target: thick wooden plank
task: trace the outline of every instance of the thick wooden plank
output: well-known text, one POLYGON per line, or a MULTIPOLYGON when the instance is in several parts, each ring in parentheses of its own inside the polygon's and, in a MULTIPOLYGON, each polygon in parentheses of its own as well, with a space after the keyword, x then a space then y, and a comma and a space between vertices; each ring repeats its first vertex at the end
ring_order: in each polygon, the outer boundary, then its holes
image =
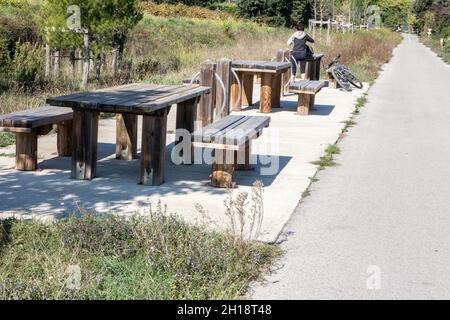
POLYGON ((215 112, 215 121, 219 120, 229 115, 230 111, 230 100, 231 80, 232 76, 231 71, 231 60, 227 59, 220 59, 217 64, 217 73, 224 85, 225 89, 225 95, 224 95, 222 86, 218 85, 216 92, 216 99, 215 103, 216 107, 215 112))
POLYGON ((16 170, 25 171, 32 171, 36 170, 37 166, 37 133, 38 132, 34 131, 30 133, 16 133, 16 164, 15 166, 16 170))
POLYGON ((319 81, 304 80, 300 81, 297 81, 289 86, 289 88, 290 92, 297 93, 308 93, 313 94, 317 93, 323 88, 327 86, 327 82, 325 81, 319 81))
POLYGON ((242 171, 253 170, 253 166, 250 162, 251 158, 251 148, 252 140, 248 140, 244 145, 243 147, 239 149, 240 150, 235 153, 235 170, 240 171, 242 171))
POLYGON ((290 68, 290 64, 287 62, 269 61, 247 60, 234 60, 232 66, 234 69, 242 71, 251 71, 255 70, 255 72, 284 72, 285 70, 290 68))
POLYGON ((266 127, 270 124, 270 117, 262 116, 251 116, 247 117, 247 121, 243 122, 237 127, 233 130, 228 132, 222 136, 216 139, 216 141, 219 141, 224 144, 231 145, 236 145, 241 146, 249 140, 254 138, 266 127))
POLYGON ((66 107, 90 109, 101 112, 123 113, 148 114, 192 98, 199 97, 206 93, 210 92, 211 88, 196 85, 188 86, 179 85, 179 86, 161 86, 140 84, 136 87, 130 88, 115 92, 111 89, 106 92, 89 92, 69 97, 55 98, 49 98, 47 102, 60 106, 66 107))
POLYGON ((241 105, 244 106, 251 106, 253 102, 253 90, 254 78, 254 74, 250 73, 243 73, 242 78, 242 96, 241 105))
POLYGON ((138 116, 134 114, 116 114, 116 149, 115 153, 116 155, 116 159, 127 160, 132 160, 137 158, 137 136, 138 116))
POLYGON ((0 116, 0 127, 15 127, 34 128, 71 119, 72 117, 72 111, 62 108, 56 107, 47 106, 43 107, 16 112, 0 116))
POLYGON ((96 174, 97 152, 98 125, 99 113, 94 111, 87 110, 81 111, 76 109, 74 112, 73 127, 73 136, 72 167, 72 178, 83 180, 90 180, 94 178, 96 174))
POLYGON ((57 124, 57 145, 58 155, 62 157, 66 157, 71 156, 73 147, 72 144, 73 122, 73 120, 67 120, 65 121, 57 124))
POLYGON ((231 115, 203 128, 199 128, 198 130, 194 132, 192 136, 195 142, 196 141, 211 142, 215 141, 215 137, 220 136, 231 130, 243 122, 247 121, 247 116, 242 116, 231 115))
POLYGON ((268 73, 264 73, 262 76, 261 87, 260 108, 260 112, 263 113, 270 113, 271 111, 272 95, 272 74, 268 73))
POLYGON ((282 73, 278 73, 272 76, 272 99, 271 104, 272 108, 280 108, 281 106, 281 95, 282 87, 281 89, 282 83, 282 73))
MULTIPOLYGON (((239 84, 235 76, 233 75, 232 77, 230 99, 230 110, 233 111, 242 111, 242 99, 238 105, 238 102, 239 98, 243 99, 242 98, 242 94, 241 92, 241 97, 239 97, 239 84)), ((236 73, 242 85, 243 73, 238 71, 236 73)))
MULTIPOLYGON (((188 132, 190 133, 194 132, 194 126, 196 115, 197 99, 193 99, 177 104, 176 127, 176 137, 175 146, 183 142, 184 134, 178 130, 184 130, 184 133, 188 132)), ((182 149, 179 155, 182 159, 182 164, 192 164, 193 151, 191 146, 190 154, 182 149)))
POLYGON ((199 121, 201 126, 203 127, 213 122, 215 98, 215 92, 216 88, 215 83, 215 76, 216 66, 211 61, 207 61, 201 64, 200 83, 203 86, 212 87, 211 92, 202 96, 200 100, 198 110, 197 117, 197 121, 199 121))
POLYGON ((143 118, 141 160, 141 165, 140 184, 147 185, 160 186, 164 181, 164 174, 165 162, 166 148, 167 118, 168 110, 165 109, 152 116, 144 115, 143 118))

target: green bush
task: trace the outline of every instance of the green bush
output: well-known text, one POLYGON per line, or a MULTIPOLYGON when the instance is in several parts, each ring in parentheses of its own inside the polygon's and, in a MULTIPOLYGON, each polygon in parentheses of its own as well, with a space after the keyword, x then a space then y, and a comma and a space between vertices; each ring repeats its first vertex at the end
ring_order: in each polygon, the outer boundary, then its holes
POLYGON ((27 42, 22 44, 17 44, 13 61, 11 74, 13 83, 16 87, 28 90, 32 90, 38 87, 42 87, 43 83, 43 54, 42 48, 27 42))

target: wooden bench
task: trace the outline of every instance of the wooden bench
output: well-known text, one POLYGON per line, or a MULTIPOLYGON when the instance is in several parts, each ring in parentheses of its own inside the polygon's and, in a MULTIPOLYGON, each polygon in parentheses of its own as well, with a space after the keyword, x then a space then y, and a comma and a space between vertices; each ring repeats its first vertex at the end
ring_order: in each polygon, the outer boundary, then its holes
POLYGON ((37 139, 38 135, 47 135, 53 128, 53 124, 57 124, 57 142, 58 154, 61 156, 70 156, 72 151, 71 143, 72 121, 72 110, 68 110, 64 108, 45 106, 44 107, 16 112, 4 115, 0 115, 0 131, 16 133, 16 169, 23 171, 32 171, 37 169, 37 139))
POLYGON ((289 85, 289 92, 292 93, 298 94, 298 100, 297 113, 300 115, 308 115, 310 108, 314 107, 315 100, 315 96, 320 90, 328 85, 327 81, 320 81, 303 80, 299 81, 296 81, 289 85))
POLYGON ((251 165, 250 161, 251 155, 251 144, 252 140, 257 138, 261 135, 264 128, 269 126, 270 121, 270 117, 264 116, 246 116, 230 115, 216 122, 196 131, 192 134, 193 146, 213 149, 213 159, 211 181, 211 185, 221 188, 233 187, 236 185, 233 179, 234 170, 251 170, 251 165))

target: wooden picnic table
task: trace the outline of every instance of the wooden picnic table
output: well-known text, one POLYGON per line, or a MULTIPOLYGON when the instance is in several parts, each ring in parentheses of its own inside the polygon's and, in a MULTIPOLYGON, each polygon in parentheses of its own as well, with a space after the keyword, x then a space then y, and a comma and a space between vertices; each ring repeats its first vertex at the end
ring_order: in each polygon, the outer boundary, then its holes
MULTIPOLYGON (((283 74, 291 67, 289 62, 266 61, 244 60, 236 60, 232 62, 232 67, 240 79, 242 88, 241 93, 241 104, 234 109, 237 111, 241 110, 242 106, 248 106, 252 105, 254 74, 260 74, 261 76, 260 113, 270 113, 272 108, 276 108, 280 107, 281 89, 282 83, 281 79, 283 74)), ((239 89, 237 81, 232 82, 231 97, 231 104, 234 108, 237 102, 239 89)))
POLYGON ((114 113, 118 114, 118 127, 117 148, 122 149, 127 153, 133 153, 136 147, 136 141, 137 115, 143 115, 140 183, 146 185, 161 185, 164 181, 164 167, 166 151, 167 116, 172 105, 177 104, 177 129, 186 129, 193 133, 198 98, 210 92, 210 88, 197 85, 174 85, 130 84, 89 92, 83 92, 47 99, 47 103, 54 106, 73 108, 73 144, 71 176, 76 179, 92 180, 96 175, 98 126, 99 112, 114 113))

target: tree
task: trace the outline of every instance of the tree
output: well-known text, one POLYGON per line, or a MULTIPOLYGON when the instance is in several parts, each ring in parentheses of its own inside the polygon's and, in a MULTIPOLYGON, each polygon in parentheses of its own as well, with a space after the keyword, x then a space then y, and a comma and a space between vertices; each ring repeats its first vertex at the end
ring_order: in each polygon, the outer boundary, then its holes
POLYGON ((387 27, 393 28, 399 25, 405 24, 409 13, 411 10, 412 4, 410 0, 378 0, 378 4, 381 9, 381 15, 383 22, 383 24, 387 27))

